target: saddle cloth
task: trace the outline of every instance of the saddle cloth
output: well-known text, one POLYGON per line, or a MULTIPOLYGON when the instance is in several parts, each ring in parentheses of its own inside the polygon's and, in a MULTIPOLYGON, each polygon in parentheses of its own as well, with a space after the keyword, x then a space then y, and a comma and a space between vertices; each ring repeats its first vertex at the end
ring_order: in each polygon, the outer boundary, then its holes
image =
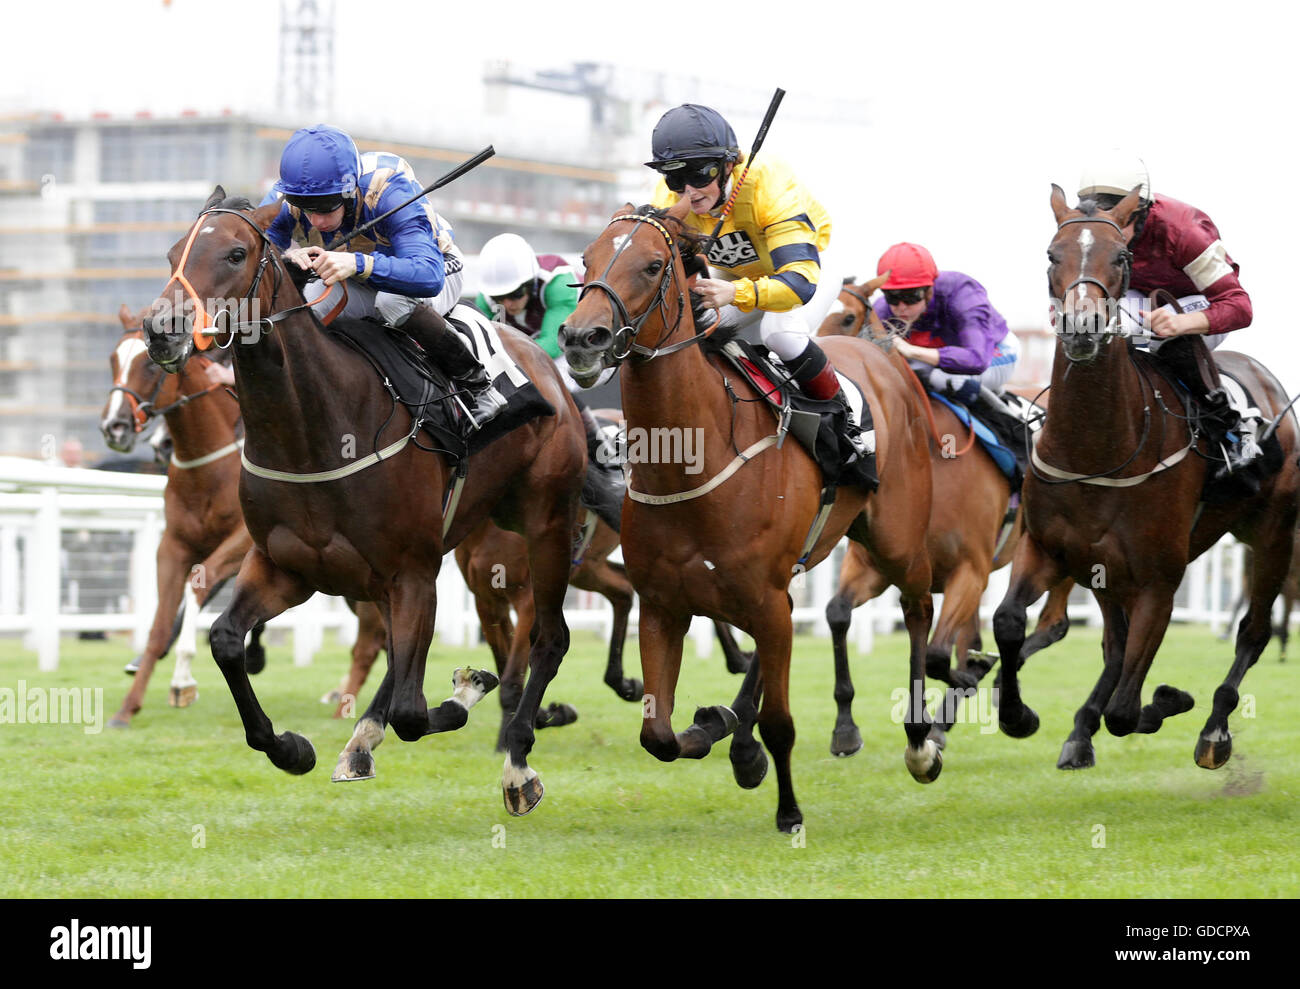
MULTIPOLYGON (((1014 488, 1018 488, 1022 477, 1018 460, 1026 455, 1020 450, 1018 459, 1016 451, 1010 446, 1010 438, 1002 438, 987 422, 972 414, 967 408, 940 394, 930 391, 930 397, 950 408, 962 424, 972 428, 978 441, 1014 488)), ((1037 408, 1025 400, 1011 394, 999 395, 1006 403, 1023 411, 1022 402, 1031 410, 1037 408)))
POLYGON ((543 415, 554 415, 555 411, 506 351, 494 326, 480 315, 479 319, 464 318, 467 307, 458 305, 447 318, 487 370, 507 406, 480 429, 469 431, 464 413, 453 397, 458 388, 405 333, 374 320, 337 319, 326 332, 365 355, 394 396, 417 418, 436 446, 456 461, 473 454, 515 428, 543 415))

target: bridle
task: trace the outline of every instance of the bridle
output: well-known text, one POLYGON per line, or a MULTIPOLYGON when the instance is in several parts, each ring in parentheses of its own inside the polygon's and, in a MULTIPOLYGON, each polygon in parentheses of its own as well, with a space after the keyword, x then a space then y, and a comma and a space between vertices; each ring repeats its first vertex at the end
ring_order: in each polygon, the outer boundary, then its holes
POLYGON ((273 272, 273 283, 269 309, 274 310, 281 282, 285 276, 277 254, 271 252, 275 246, 266 233, 243 211, 228 208, 214 207, 201 212, 196 220, 176 268, 160 295, 164 295, 173 283, 177 282, 182 286, 194 308, 196 322, 192 330, 195 349, 206 350, 219 334, 227 333, 231 335, 225 346, 217 344, 220 349, 227 349, 233 344, 236 332, 255 326, 269 333, 277 323, 300 311, 308 309, 315 303, 308 302, 250 321, 236 322, 229 308, 221 309, 211 317, 184 272, 190 251, 205 217, 216 214, 230 214, 245 222, 257 235, 262 243, 262 248, 252 281, 242 301, 245 312, 259 293, 268 264, 273 272), (218 325, 223 314, 227 319, 224 327, 218 325))
POLYGON ((119 391, 124 393, 132 402, 133 429, 136 434, 142 433, 152 419, 163 416, 223 387, 222 383, 218 382, 196 392, 181 396, 179 399, 161 408, 156 408, 155 403, 166 379, 161 373, 149 399, 145 400, 140 393, 124 385, 115 385, 110 388, 110 394, 119 391))
POLYGON ((628 236, 618 248, 599 279, 585 281, 579 296, 579 302, 590 289, 599 289, 608 296, 617 319, 622 325, 614 332, 614 340, 607 354, 617 365, 633 354, 645 362, 686 348, 708 337, 713 328, 667 347, 661 347, 662 342, 671 337, 680 325, 686 308, 685 293, 678 292, 676 320, 668 328, 667 297, 668 287, 673 281, 678 254, 671 234, 656 218, 637 213, 614 216, 610 223, 625 221, 648 224, 662 235, 669 249, 669 259, 661 272, 657 292, 647 307, 636 319, 632 318, 626 305, 616 289, 606 280, 621 255, 631 245, 632 235, 628 236), (636 343, 637 335, 648 318, 657 309, 660 313, 666 330, 653 347, 648 348, 636 343))
MULTIPOLYGON (((1103 343, 1114 337, 1128 338, 1135 334, 1122 326, 1120 319, 1120 306, 1128 290, 1131 278, 1133 254, 1126 246, 1120 254, 1120 265, 1122 269, 1122 282, 1118 297, 1104 327, 1099 330, 1086 330, 1068 329, 1070 323, 1064 310, 1060 315, 1056 331, 1058 336, 1073 335, 1091 335, 1100 337, 1103 343)), ((1077 286, 1089 284, 1097 286, 1101 291, 1104 299, 1108 301, 1112 299, 1109 287, 1099 279, 1081 272, 1079 276, 1067 286, 1061 295, 1060 301, 1064 306, 1064 301, 1077 286)), ((1065 226, 1078 223, 1102 223, 1110 225, 1122 236, 1124 231, 1115 221, 1107 217, 1095 216, 1077 216, 1060 222, 1057 229, 1059 233, 1065 226)), ((1067 353, 1067 358, 1073 363, 1078 362, 1067 353)))

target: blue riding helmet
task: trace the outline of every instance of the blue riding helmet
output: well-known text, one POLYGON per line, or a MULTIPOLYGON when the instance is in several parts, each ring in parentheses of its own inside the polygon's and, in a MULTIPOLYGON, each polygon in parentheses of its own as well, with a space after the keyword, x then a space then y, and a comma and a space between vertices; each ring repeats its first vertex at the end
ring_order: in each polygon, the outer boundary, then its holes
POLYGON ((685 104, 667 111, 661 118, 652 133, 652 148, 653 160, 645 163, 649 167, 662 171, 675 162, 679 163, 694 159, 722 159, 732 162, 739 160, 740 150, 734 130, 717 111, 703 105, 685 104))
POLYGON ((297 130, 286 144, 280 163, 280 181, 273 186, 274 191, 290 197, 354 196, 361 176, 360 155, 354 142, 347 134, 335 127, 322 124, 297 130))

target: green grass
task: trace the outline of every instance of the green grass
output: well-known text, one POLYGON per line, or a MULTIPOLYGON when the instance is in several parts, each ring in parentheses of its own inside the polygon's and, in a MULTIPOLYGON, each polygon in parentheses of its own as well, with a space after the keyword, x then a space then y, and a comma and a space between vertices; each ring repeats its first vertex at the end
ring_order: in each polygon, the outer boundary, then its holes
MULTIPOLYGON (((1061 742, 1101 666, 1098 631, 1076 627, 1066 641, 1032 660, 1022 677, 1026 699, 1043 718, 1039 734, 1020 742, 969 724, 953 728, 941 777, 929 787, 913 782, 903 764, 904 733, 890 718, 890 691, 905 681, 904 639, 879 637, 874 657, 854 660, 863 751, 848 760, 828 755, 834 711, 828 642, 797 639, 791 690, 797 728, 793 778, 805 821, 804 846, 775 830, 774 776, 753 792, 735 787, 724 746, 703 761, 659 764, 637 742, 641 706, 620 701, 599 681, 605 648, 591 634, 579 634, 548 699, 575 703, 582 715, 574 726, 541 732, 530 760, 548 787, 542 805, 526 819, 509 818, 498 790, 502 758, 493 752, 499 710, 495 693, 475 709, 465 730, 405 745, 391 733, 376 754, 377 779, 342 786, 328 776, 352 729, 316 701, 342 674, 346 651, 330 644, 309 669, 294 669, 287 645, 270 648, 268 669, 253 681, 278 730, 292 728, 313 740, 319 765, 306 777, 289 777, 246 746, 233 703, 205 648, 195 665, 202 696, 193 708, 175 711, 164 704, 170 661, 155 676, 145 707, 129 730, 88 734, 75 725, 0 725, 0 881, 8 897, 752 897, 1277 897, 1300 890, 1297 802, 1300 791, 1300 664, 1278 664, 1275 644, 1245 679, 1256 717, 1234 714, 1235 757, 1217 773, 1195 767, 1191 754, 1212 694, 1229 664, 1229 649, 1202 628, 1173 628, 1146 687, 1167 681, 1194 694, 1198 706, 1151 736, 1096 736, 1097 767, 1071 774, 1054 769, 1061 742)), ((44 674, 14 640, 0 640, 0 687, 100 686, 110 715, 129 684, 119 668, 132 654, 123 640, 94 643, 67 639, 58 673, 44 674)), ((680 730, 696 704, 729 702, 739 683, 688 645, 678 700, 680 730)), ((446 697, 453 665, 491 665, 487 650, 434 649, 425 695, 435 703, 446 697)), ((635 638, 627 648, 629 672, 638 670, 635 638)))

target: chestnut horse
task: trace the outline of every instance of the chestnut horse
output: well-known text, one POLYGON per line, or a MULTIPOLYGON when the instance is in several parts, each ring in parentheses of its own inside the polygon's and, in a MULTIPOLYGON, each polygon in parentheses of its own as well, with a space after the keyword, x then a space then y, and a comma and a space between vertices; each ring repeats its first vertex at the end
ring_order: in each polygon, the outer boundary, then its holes
MULTIPOLYGON (((933 473, 933 493, 927 539, 932 572, 932 591, 943 595, 942 607, 927 650, 927 674, 950 687, 933 735, 940 744, 960 696, 978 683, 992 665, 981 653, 979 607, 991 572, 1010 562, 1023 527, 1019 513, 1000 548, 998 543, 1011 496, 1010 482, 979 443, 968 442, 969 430, 945 403, 929 396, 930 460, 933 473), (958 657, 955 671, 950 664, 954 647, 958 657)), ((831 630, 835 668, 834 695, 838 711, 830 748, 835 756, 850 756, 862 748, 862 738, 852 716, 853 687, 848 658, 847 640, 852 610, 883 592, 889 582, 874 568, 864 546, 850 541, 842 562, 837 591, 826 607, 826 619, 831 630)), ((890 336, 869 300, 888 276, 884 274, 860 286, 848 280, 842 287, 837 306, 823 321, 817 336, 863 336, 890 350, 890 336)), ((1026 642, 1019 661, 1064 637, 1068 629, 1067 603, 1073 583, 1067 579, 1051 589, 1034 634, 1026 642)), ((919 380, 908 368, 905 375, 919 387, 919 380)))
POLYGON ((544 795, 540 779, 528 763, 538 706, 568 647, 562 607, 586 457, 585 430, 559 375, 546 353, 522 335, 500 327, 503 345, 555 411, 514 430, 471 458, 458 501, 449 500, 454 473, 443 453, 426 450, 416 435, 419 424, 388 392, 366 358, 324 333, 265 232, 280 205, 254 209, 245 200, 229 200, 218 186, 187 236, 168 253, 174 273, 145 328, 151 356, 168 371, 182 369, 206 327, 230 331, 237 388, 246 431, 239 499, 254 543, 240 570, 232 603, 211 627, 211 649, 236 701, 249 745, 286 771, 299 774, 312 770, 316 756, 308 740, 290 731, 276 736, 252 689, 242 663, 244 632, 321 591, 376 602, 385 616, 388 672, 337 763, 335 781, 373 777, 373 751, 389 723, 404 742, 464 726, 470 708, 498 683, 485 671, 457 670, 452 697, 431 710, 424 699, 423 682, 436 605, 436 578, 444 554, 488 517, 526 535, 537 605, 530 658, 531 674, 509 731, 503 790, 509 812, 530 812, 544 795), (170 293, 173 282, 182 285, 199 323, 192 332, 170 293), (237 300, 257 318, 246 322, 228 307, 210 316, 204 300, 237 300), (357 441, 374 445, 374 454, 341 465, 338 451, 357 441), (444 517, 444 503, 459 506, 444 517))
POLYGON ((755 720, 776 765, 779 792, 776 824, 783 832, 802 827, 789 767, 794 738, 788 688, 792 638, 790 582, 797 563, 817 564, 845 534, 867 544, 879 568, 900 588, 911 644, 906 763, 914 778, 925 783, 937 778, 942 763, 922 700, 926 636, 932 618, 930 568, 924 545, 931 484, 920 406, 891 358, 863 340, 824 340, 826 352, 838 370, 858 382, 868 401, 877 438, 878 492, 842 485, 806 560, 800 554, 819 514, 821 473, 797 442, 776 445, 776 417, 757 393, 697 346, 682 252, 695 253, 700 242, 683 224, 690 203, 685 198, 668 210, 626 207, 585 251, 586 280, 578 306, 560 333, 570 372, 585 387, 594 382, 603 368, 624 362, 621 373, 622 404, 630 436, 666 428, 665 436, 703 435, 705 469, 698 475, 681 463, 633 463, 621 534, 628 574, 640 597, 640 645, 645 691, 641 745, 662 761, 701 757, 733 730, 730 756, 739 785, 756 787, 766 773, 767 759, 751 731, 755 720), (754 637, 757 653, 732 709, 719 705, 697 710, 693 725, 676 734, 671 723, 685 635, 696 613, 731 624, 754 637))
MULTIPOLYGON (((128 453, 151 418, 163 415, 174 444, 163 498, 165 526, 156 554, 157 605, 149 636, 129 691, 110 724, 125 728, 141 707, 154 666, 180 634, 168 701, 171 706, 186 707, 197 698, 197 683, 190 668, 196 649, 196 611, 234 575, 251 544, 237 499, 239 464, 236 428, 239 418, 238 404, 224 388, 225 375, 206 357, 187 366, 181 375, 167 375, 147 356, 140 316, 133 316, 124 304, 118 315, 125 332, 109 358, 114 382, 99 425, 109 448, 128 453), (185 610, 179 627, 175 627, 178 605, 185 610)), ((255 627, 248 653, 249 671, 256 674, 265 664, 265 654, 259 640, 262 628, 255 627)))
POLYGON ((1050 203, 1058 226, 1049 248, 1048 283, 1058 311, 1058 344, 1053 367, 1051 413, 1038 439, 1024 491, 1025 534, 1015 556, 1009 591, 995 614, 994 631, 1003 662, 999 718, 1005 732, 1020 738, 1037 730, 1038 717, 1022 700, 1013 663, 1024 642, 1025 605, 1066 575, 1089 584, 1103 612, 1104 671, 1078 714, 1056 765, 1064 770, 1094 765, 1093 738, 1103 716, 1112 735, 1156 732, 1165 718, 1191 709, 1192 696, 1167 684, 1156 688, 1152 704, 1141 705, 1142 686, 1170 619, 1174 596, 1188 563, 1230 531, 1255 550, 1250 606, 1238 629, 1234 662, 1218 690, 1193 754, 1198 766, 1219 769, 1232 754, 1228 717, 1238 704, 1238 686, 1269 640, 1272 606, 1290 567, 1300 479, 1297 461, 1297 424, 1279 384, 1259 363, 1241 354, 1217 352, 1214 363, 1242 381, 1265 416, 1275 419, 1283 457, 1280 470, 1264 480, 1257 493, 1228 500, 1202 501, 1209 444, 1178 406, 1184 392, 1160 361, 1130 350, 1118 317, 1132 260, 1123 230, 1140 200, 1137 188, 1107 213, 1088 200, 1071 210, 1061 189, 1054 184, 1050 203))

